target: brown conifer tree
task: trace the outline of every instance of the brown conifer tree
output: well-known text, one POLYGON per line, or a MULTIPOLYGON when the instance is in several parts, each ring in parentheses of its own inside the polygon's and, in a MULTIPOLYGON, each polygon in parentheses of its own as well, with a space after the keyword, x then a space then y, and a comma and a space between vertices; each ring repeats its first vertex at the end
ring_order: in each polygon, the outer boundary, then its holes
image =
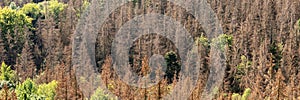
POLYGON ((22 81, 27 80, 25 79, 29 78, 33 79, 36 74, 36 67, 33 60, 32 52, 30 46, 30 40, 28 39, 26 39, 24 46, 22 50, 22 53, 20 55, 17 59, 17 65, 16 63, 17 68, 17 72, 20 79, 22 81))

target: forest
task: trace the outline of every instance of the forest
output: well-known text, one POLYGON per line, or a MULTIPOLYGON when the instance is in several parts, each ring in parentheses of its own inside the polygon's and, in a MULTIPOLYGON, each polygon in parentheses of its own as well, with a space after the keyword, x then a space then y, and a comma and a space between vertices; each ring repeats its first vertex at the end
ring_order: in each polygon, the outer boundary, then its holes
MULTIPOLYGON (((0 100, 120 100, 157 100, 164 99, 181 100, 182 98, 190 100, 202 100, 207 82, 215 64, 212 50, 215 46, 224 52, 224 73, 217 73, 223 75, 220 86, 214 87, 210 98, 214 100, 300 100, 300 0, 202 0, 210 6, 221 24, 222 34, 211 38, 197 18, 190 12, 172 2, 177 0, 119 0, 129 2, 113 10, 97 29, 96 41, 93 49, 94 55, 81 58, 92 58, 96 61, 92 69, 100 79, 102 83, 97 85, 89 82, 90 80, 84 77, 78 77, 78 67, 82 70, 88 70, 88 64, 75 67, 75 63, 84 62, 74 58, 77 54, 74 42, 81 42, 82 35, 87 33, 77 34, 83 18, 92 7, 94 2, 103 3, 106 0, 0 0, 0 100), (191 35, 191 39, 199 57, 194 58, 199 65, 198 80, 193 83, 189 83, 194 79, 180 79, 185 75, 180 73, 195 67, 181 62, 186 58, 180 56, 180 50, 173 41, 157 33, 142 35, 133 41, 127 55, 129 66, 131 70, 130 74, 125 72, 124 77, 119 77, 115 65, 114 46, 117 33, 122 30, 122 26, 139 16, 154 13, 168 16, 182 25, 191 35), (145 77, 150 74, 154 65, 152 59, 154 55, 159 55, 160 59, 166 68, 162 77, 154 86, 144 88, 127 84, 124 79, 136 81, 128 77, 133 73, 145 77), (191 92, 180 91, 171 96, 176 86, 182 82, 187 85, 182 85, 181 90, 189 89, 194 84, 191 92)), ((182 0, 188 3, 199 3, 192 0, 182 0)), ((160 69, 154 72, 160 73, 160 69)), ((193 55, 186 55, 192 58, 193 55)))

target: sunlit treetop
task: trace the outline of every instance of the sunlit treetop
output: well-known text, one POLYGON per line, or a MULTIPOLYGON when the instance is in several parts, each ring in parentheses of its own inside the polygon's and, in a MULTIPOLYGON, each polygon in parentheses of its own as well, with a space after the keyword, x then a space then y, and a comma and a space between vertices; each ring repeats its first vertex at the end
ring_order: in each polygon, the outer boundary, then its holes
POLYGON ((40 5, 35 3, 28 3, 24 5, 20 10, 25 14, 28 16, 33 18, 36 19, 40 16, 41 16, 41 12, 42 10, 40 5))
POLYGON ((18 32, 22 32, 25 27, 30 28, 31 26, 32 18, 31 18, 27 16, 22 12, 19 10, 15 10, 8 7, 5 7, 0 10, 0 26, 2 33, 15 33, 16 29, 18 29, 18 32))
POLYGON ((3 81, 14 81, 15 79, 15 72, 10 68, 11 67, 7 65, 3 62, 2 61, 1 67, 0 74, 1 72, 0 80, 3 81))
POLYGON ((39 3, 39 5, 42 5, 39 7, 43 7, 41 8, 42 10, 41 12, 46 15, 49 15, 54 17, 58 17, 61 11, 62 12, 67 6, 68 5, 63 3, 56 1, 58 0, 50 0, 52 1, 47 1, 39 3))

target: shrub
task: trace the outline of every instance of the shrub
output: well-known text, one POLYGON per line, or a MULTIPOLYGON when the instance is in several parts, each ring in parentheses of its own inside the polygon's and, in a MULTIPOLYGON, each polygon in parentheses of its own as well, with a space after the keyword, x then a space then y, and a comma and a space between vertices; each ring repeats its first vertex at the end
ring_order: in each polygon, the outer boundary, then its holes
POLYGON ((55 21, 56 20, 58 19, 60 14, 67 6, 67 4, 61 3, 56 0, 49 0, 51 1, 46 1, 39 3, 40 7, 41 7, 42 11, 41 11, 45 16, 54 17, 55 21))
POLYGON ((23 100, 54 100, 54 98, 56 94, 55 90, 57 86, 57 82, 55 81, 53 81, 48 84, 46 84, 36 85, 34 81, 30 79, 26 79, 22 84, 17 85, 16 91, 17 97, 18 99, 23 100))
POLYGON ((209 42, 207 38, 203 36, 202 36, 198 38, 197 37, 196 43, 197 45, 201 45, 200 44, 204 46, 205 47, 209 46, 209 42))
POLYGON ((3 62, 1 66, 1 68, 0 72, 1 70, 0 74, 1 72, 0 81, 1 81, 0 86, 1 90, 4 86, 4 85, 8 86, 10 88, 15 88, 15 84, 17 79, 16 80, 16 75, 15 71, 14 71, 10 68, 11 67, 7 65, 3 62))
POLYGON ((114 99, 109 97, 109 95, 104 93, 104 91, 100 88, 99 87, 91 97, 90 100, 114 100, 114 99))
POLYGON ((165 75, 167 76, 164 76, 168 79, 168 83, 171 83, 174 79, 175 74, 176 74, 176 78, 178 78, 179 73, 181 69, 181 65, 179 61, 178 62, 178 57, 176 53, 172 51, 166 53, 164 58, 165 58, 167 66, 166 72, 165 75))
POLYGON ((233 40, 233 36, 225 34, 220 35, 219 37, 212 39, 212 46, 217 47, 215 48, 222 50, 220 51, 224 51, 226 46, 231 47, 232 45, 233 40))
POLYGON ((241 62, 238 66, 237 64, 237 72, 238 74, 243 76, 250 66, 251 66, 252 62, 248 60, 246 56, 242 55, 241 58, 241 62))
POLYGON ((39 5, 35 3, 28 3, 26 4, 20 9, 23 13, 32 18, 35 20, 39 17, 41 16, 41 12, 42 10, 40 6, 41 5, 39 5))
POLYGON ((232 96, 232 100, 248 100, 248 98, 251 93, 251 89, 250 88, 246 88, 248 89, 245 89, 244 93, 241 95, 240 95, 236 93, 235 92, 232 96))
POLYGON ((25 80, 22 84, 17 85, 16 91, 17 97, 19 100, 26 100, 37 99, 41 99, 41 97, 40 97, 36 94, 37 92, 37 87, 35 83, 30 79, 25 80))
POLYGON ((241 98, 241 96, 239 94, 235 93, 232 95, 232 100, 240 100, 241 98))
MULTIPOLYGON (((31 28, 31 24, 32 18, 31 18, 27 16, 22 12, 18 10, 16 10, 6 7, 5 7, 0 10, 0 23, 1 33, 4 34, 11 33, 10 34, 17 32, 23 33, 25 27, 30 28, 31 28)), ((2 35, 4 36, 6 35, 2 35)))
POLYGON ((241 99, 243 100, 247 100, 249 96, 251 93, 251 89, 249 88, 247 88, 244 92, 241 99))
POLYGON ((43 96, 46 100, 54 100, 56 94, 56 90, 55 90, 57 86, 57 80, 56 82, 55 80, 47 84, 43 84, 39 85, 37 92, 37 93, 39 96, 43 96))

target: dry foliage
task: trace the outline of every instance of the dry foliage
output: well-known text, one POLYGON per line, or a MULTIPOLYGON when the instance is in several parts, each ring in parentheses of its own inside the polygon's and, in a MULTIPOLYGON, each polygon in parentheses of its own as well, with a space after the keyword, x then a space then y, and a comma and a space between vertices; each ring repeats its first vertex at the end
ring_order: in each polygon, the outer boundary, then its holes
MULTIPOLYGON (((292 100, 300 99, 300 29, 297 22, 300 17, 300 4, 299 0, 208 0, 208 2, 216 13, 222 24, 224 34, 233 36, 233 40, 231 46, 226 48, 226 70, 224 79, 222 85, 214 99, 218 99, 223 100, 232 99, 232 94, 237 93, 242 94, 246 88, 251 88, 251 93, 248 97, 249 100, 260 100, 262 99, 281 100, 285 99, 292 100)), ((7 51, 6 46, 11 47, 14 45, 4 43, 0 37, 0 61, 9 62, 17 72, 22 81, 26 78, 35 78, 38 83, 46 83, 56 79, 59 83, 56 99, 71 100, 83 99, 90 96, 84 96, 79 88, 77 81, 79 78, 75 76, 74 71, 71 64, 73 35, 79 18, 78 14, 82 10, 83 0, 59 0, 69 5, 59 16, 59 24, 52 17, 40 18, 36 23, 36 31, 25 31, 29 34, 19 56, 13 51, 7 51)), ((125 83, 117 76, 112 67, 111 46, 114 37, 123 24, 139 15, 151 13, 157 13, 166 15, 181 23, 193 37, 195 41, 201 37, 207 38, 207 35, 196 18, 184 9, 166 0, 136 0, 118 8, 112 13, 99 30, 96 46, 96 57, 99 74, 104 82, 106 88, 120 99, 129 100, 142 99, 146 100, 161 99, 172 91, 178 80, 174 77, 170 84, 167 79, 163 79, 156 85, 149 88, 139 88, 131 86, 125 83)), ((164 55, 168 52, 173 51, 178 53, 177 47, 169 40, 157 34, 143 35, 135 41, 130 49, 130 62, 133 73, 137 73, 145 77, 149 72, 149 58, 154 54, 164 55)), ((204 44, 197 44, 200 57, 199 61, 201 66, 201 75, 196 87, 188 99, 194 100, 198 100, 201 96, 202 91, 208 77, 211 63, 209 55, 209 46, 204 44)), ((31 1, 29 0, 13 0, 18 5, 23 5, 31 1)), ((5 99, 16 98, 14 94, 10 97, 5 94, 5 99)), ((0 2, 2 6, 9 4, 0 2)), ((178 99, 180 95, 177 96, 172 99, 178 99)), ((123 78, 130 80, 126 75, 123 78)))

